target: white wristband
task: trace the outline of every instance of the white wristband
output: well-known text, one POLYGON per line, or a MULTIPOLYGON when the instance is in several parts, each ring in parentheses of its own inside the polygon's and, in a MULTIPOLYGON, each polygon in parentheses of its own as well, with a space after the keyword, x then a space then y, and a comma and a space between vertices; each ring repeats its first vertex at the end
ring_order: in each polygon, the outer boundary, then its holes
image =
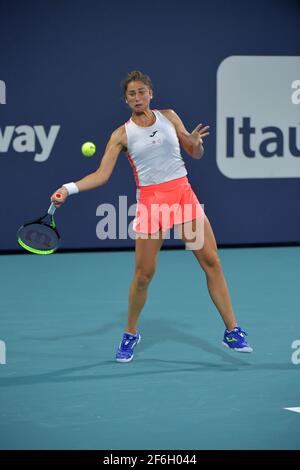
POLYGON ((79 192, 79 190, 77 186, 74 182, 70 182, 72 183, 63 184, 63 187, 67 189, 69 195, 71 195, 75 194, 79 192))

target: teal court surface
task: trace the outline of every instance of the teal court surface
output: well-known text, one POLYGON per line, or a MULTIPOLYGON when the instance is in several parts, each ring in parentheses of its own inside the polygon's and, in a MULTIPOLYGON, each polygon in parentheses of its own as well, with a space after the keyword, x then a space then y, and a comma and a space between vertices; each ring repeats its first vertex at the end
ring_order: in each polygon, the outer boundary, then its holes
POLYGON ((128 290, 134 269, 134 252, 59 253, 51 256, 21 255, 1 255, 1 310, 0 331, 1 347, 0 384, 1 390, 0 413, 0 449, 279 449, 300 449, 300 413, 284 409, 300 407, 300 354, 291 346, 300 336, 300 247, 280 247, 275 248, 223 249, 219 251, 238 322, 249 334, 248 340, 254 348, 253 354, 243 354, 228 350, 221 344, 224 330, 222 321, 208 294, 205 276, 192 254, 183 250, 161 250, 156 274, 150 286, 148 300, 143 310, 139 325, 142 341, 137 347, 133 362, 126 364, 115 363, 114 357, 126 323, 128 290))

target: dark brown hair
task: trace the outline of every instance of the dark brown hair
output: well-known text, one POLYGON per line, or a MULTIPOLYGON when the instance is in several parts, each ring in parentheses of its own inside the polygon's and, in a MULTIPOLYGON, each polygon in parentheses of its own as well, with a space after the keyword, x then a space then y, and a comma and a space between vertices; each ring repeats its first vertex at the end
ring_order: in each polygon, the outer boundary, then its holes
POLYGON ((128 73, 126 78, 122 81, 122 85, 124 96, 125 98, 128 85, 131 81, 141 81, 153 91, 152 81, 148 75, 144 74, 141 71, 135 70, 128 73))

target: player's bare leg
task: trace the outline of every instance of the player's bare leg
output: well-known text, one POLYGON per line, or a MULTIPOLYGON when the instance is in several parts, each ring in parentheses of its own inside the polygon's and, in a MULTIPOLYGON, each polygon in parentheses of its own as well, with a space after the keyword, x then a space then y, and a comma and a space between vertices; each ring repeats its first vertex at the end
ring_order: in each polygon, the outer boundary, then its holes
MULTIPOLYGON (((194 249, 193 252, 197 260, 203 269, 206 275, 208 290, 211 297, 222 318, 227 330, 232 330, 237 324, 232 305, 229 292, 218 254, 216 241, 210 224, 208 219, 204 214, 204 221, 202 218, 202 230, 203 244, 202 248, 194 249)), ((188 238, 186 234, 189 232, 183 226, 179 228, 182 240, 186 243, 195 242, 195 238, 188 238)), ((191 223, 193 234, 197 233, 199 237, 199 229, 196 228, 196 219, 191 223)))
POLYGON ((143 307, 146 301, 149 284, 155 272, 157 259, 158 254, 163 242, 163 236, 161 231, 155 238, 148 235, 147 238, 143 238, 143 236, 139 236, 136 240, 136 246, 135 250, 136 258, 136 264, 135 273, 130 288, 129 293, 128 316, 128 321, 126 331, 135 335, 137 331, 137 322, 143 307))

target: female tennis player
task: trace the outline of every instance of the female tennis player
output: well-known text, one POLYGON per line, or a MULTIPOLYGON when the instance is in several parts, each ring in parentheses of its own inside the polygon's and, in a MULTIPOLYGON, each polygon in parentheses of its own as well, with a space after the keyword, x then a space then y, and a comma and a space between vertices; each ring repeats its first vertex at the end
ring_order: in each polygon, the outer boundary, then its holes
POLYGON ((51 200, 58 207, 72 194, 94 189, 107 183, 112 173, 121 151, 127 152, 129 161, 133 169, 137 187, 137 211, 133 226, 136 233, 135 247, 136 255, 136 269, 129 291, 128 322, 116 355, 117 362, 130 362, 133 358, 135 346, 140 342, 141 336, 137 328, 138 319, 147 297, 148 286, 155 272, 158 253, 162 245, 165 231, 174 225, 182 235, 182 240, 186 243, 194 242, 197 231, 197 221, 202 219, 204 235, 202 247, 193 249, 193 253, 206 275, 208 291, 225 324, 223 343, 228 348, 241 352, 253 352, 245 337, 247 333, 237 325, 232 306, 229 292, 218 255, 216 242, 210 223, 188 181, 186 168, 180 152, 180 145, 193 159, 199 159, 204 155, 203 141, 209 134, 209 126, 199 125, 189 134, 180 118, 172 109, 152 110, 150 104, 153 97, 153 86, 150 78, 139 71, 131 71, 123 82, 124 98, 131 111, 131 118, 113 132, 108 142, 99 169, 78 181, 65 184, 53 193, 51 200), (176 207, 174 211, 168 209, 176 207))

